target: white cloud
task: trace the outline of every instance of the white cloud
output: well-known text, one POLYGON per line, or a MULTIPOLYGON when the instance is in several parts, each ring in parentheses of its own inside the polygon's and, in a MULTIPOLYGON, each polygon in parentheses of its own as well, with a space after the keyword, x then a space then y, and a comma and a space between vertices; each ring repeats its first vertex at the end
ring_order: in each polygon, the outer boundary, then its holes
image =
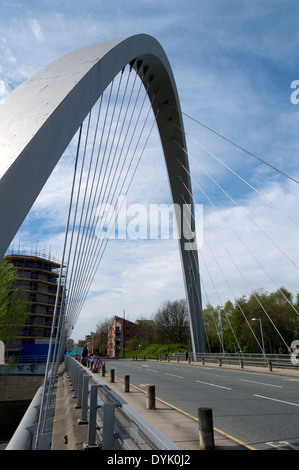
POLYGON ((42 43, 44 40, 44 35, 41 28, 39 21, 36 19, 30 19, 29 21, 28 19, 28 24, 32 32, 39 43, 42 43))
POLYGON ((8 95, 11 90, 10 89, 9 85, 5 81, 0 79, 0 100, 1 100, 7 95, 8 95))
MULTIPOLYGON (((219 288, 226 292, 223 302, 229 299, 225 286, 225 277, 229 280, 236 293, 236 297, 251 293, 251 289, 264 288, 272 292, 283 285, 295 295, 298 290, 297 281, 299 261, 299 255, 297 247, 297 240, 298 226, 267 202, 260 199, 257 194, 252 194, 240 209, 235 207, 218 212, 214 211, 207 217, 212 222, 204 224, 204 233, 206 242, 203 246, 203 256, 207 257, 207 264, 212 273, 213 279, 219 279, 219 288), (214 256, 223 270, 225 276, 220 272, 214 259, 207 248, 207 244, 211 244, 214 256), (215 237, 212 226, 219 238, 215 237)), ((299 223, 299 215, 296 201, 298 196, 298 192, 295 183, 270 185, 264 189, 265 196, 299 223)), ((209 293, 215 300, 215 292, 213 292, 213 286, 209 285, 209 293)), ((205 275, 205 280, 209 280, 209 276, 205 275)))

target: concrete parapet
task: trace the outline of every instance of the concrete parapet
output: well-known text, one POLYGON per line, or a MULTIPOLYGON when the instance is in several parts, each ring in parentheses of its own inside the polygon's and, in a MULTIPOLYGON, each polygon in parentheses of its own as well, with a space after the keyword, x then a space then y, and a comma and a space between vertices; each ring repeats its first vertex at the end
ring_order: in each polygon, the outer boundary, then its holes
POLYGON ((83 450, 83 446, 87 439, 88 427, 85 425, 80 425, 81 410, 76 407, 77 400, 73 398, 67 372, 63 363, 60 367, 58 381, 55 412, 51 450, 83 450))

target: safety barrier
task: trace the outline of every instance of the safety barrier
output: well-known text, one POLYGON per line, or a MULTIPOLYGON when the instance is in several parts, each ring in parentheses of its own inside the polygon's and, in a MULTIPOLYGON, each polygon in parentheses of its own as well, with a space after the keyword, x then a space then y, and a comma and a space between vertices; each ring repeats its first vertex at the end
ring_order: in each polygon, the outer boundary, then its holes
MULTIPOLYGON (((254 366, 266 367, 271 371, 274 367, 276 368, 299 369, 299 365, 294 364, 291 360, 291 354, 269 354, 265 355, 261 354, 243 353, 203 353, 196 355, 196 361, 203 364, 208 363, 218 363, 218 365, 227 364, 238 365, 242 368, 247 365, 254 366)), ((173 361, 178 362, 184 362, 188 361, 190 363, 195 361, 192 355, 189 355, 187 359, 185 353, 171 353, 167 357, 157 358, 157 360, 166 360, 169 362, 173 361)))
MULTIPOLYGON (((177 446, 158 430, 148 422, 135 410, 130 406, 109 387, 104 384, 98 376, 69 356, 65 356, 65 364, 68 371, 77 403, 76 407, 81 409, 81 417, 78 424, 84 424, 88 425, 88 431, 87 440, 84 445, 84 449, 88 449, 97 447, 103 450, 178 450, 177 446)), ((109 380, 114 381, 114 376, 111 372, 109 380)), ((105 368, 101 372, 105 375, 105 368)))

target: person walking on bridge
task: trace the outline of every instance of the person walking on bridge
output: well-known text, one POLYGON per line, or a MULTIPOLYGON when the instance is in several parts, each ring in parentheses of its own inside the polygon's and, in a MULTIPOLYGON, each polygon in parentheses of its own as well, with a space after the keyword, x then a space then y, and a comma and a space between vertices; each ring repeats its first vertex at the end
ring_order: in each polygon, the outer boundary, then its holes
POLYGON ((81 354, 81 364, 85 366, 87 366, 87 359, 88 355, 89 355, 87 346, 84 346, 84 347, 81 354))

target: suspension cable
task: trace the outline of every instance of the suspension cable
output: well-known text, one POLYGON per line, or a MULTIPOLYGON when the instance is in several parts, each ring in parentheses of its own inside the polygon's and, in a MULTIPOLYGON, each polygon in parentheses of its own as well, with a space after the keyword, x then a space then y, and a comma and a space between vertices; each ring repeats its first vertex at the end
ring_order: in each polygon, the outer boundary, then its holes
MULTIPOLYGON (((208 243, 205 238, 205 242, 218 267, 219 271, 220 271, 234 298, 236 297, 234 294, 232 289, 226 277, 215 256, 208 243)), ((199 249, 199 253, 207 271, 210 279, 217 294, 220 304, 220 305, 224 305, 220 298, 217 287, 216 286, 211 275, 204 258, 203 253, 199 249)), ((251 326, 248 321, 244 312, 237 299, 236 303, 240 309, 241 312, 249 327, 249 328, 262 352, 264 352, 251 326)), ((222 307, 233 334, 241 352, 241 349, 236 336, 225 309, 226 308, 222 307)), ((223 340, 221 340, 221 336, 219 332, 216 323, 215 326, 224 354, 224 349, 223 340)), ((192 198, 196 205, 196 201, 184 183, 183 183, 189 194, 192 198)), ((199 271, 198 259, 197 260, 193 253, 194 260, 197 268, 199 271)), ((194 216, 191 212, 188 204, 187 206, 191 217, 195 220, 194 216)), ((201 279, 202 282, 202 276, 201 279)), ((189 220, 188 223, 189 225, 189 220)), ((193 275, 194 277, 194 272, 193 275)), ((196 282, 195 285, 196 287, 196 282)))
MULTIPOLYGON (((240 150, 244 152, 250 156, 253 157, 282 175, 293 181, 299 185, 299 181, 293 177, 292 177, 268 162, 242 147, 226 137, 222 135, 206 125, 182 111, 181 112, 181 113, 198 124, 216 135, 234 146, 240 150)), ((176 109, 176 108, 168 103, 167 104, 174 109, 176 109)))
MULTIPOLYGON (((299 226, 299 222, 291 217, 275 204, 260 191, 243 178, 228 165, 225 163, 218 157, 201 144, 195 139, 186 132, 185 131, 186 136, 187 136, 191 139, 207 153, 211 156, 237 177, 239 179, 249 187, 277 210, 280 212, 287 218, 291 221, 298 226, 299 226)), ((179 128, 181 130, 179 126, 175 125, 175 127, 179 128)))
MULTIPOLYGON (((217 212, 228 226, 233 233, 255 261, 264 273, 270 280, 281 294, 297 315, 299 314, 295 307, 286 296, 279 286, 275 282, 274 280, 259 261, 250 248, 244 242, 239 235, 232 226, 223 215, 221 211, 217 208, 210 198, 199 184, 196 182, 197 187, 201 190, 202 193, 217 212)), ((180 162, 181 165, 188 174, 189 174, 190 178, 194 179, 183 164, 180 162)), ((184 183, 182 182, 187 190, 188 189, 184 183)))
MULTIPOLYGON (((80 271, 79 276, 80 280, 85 279, 85 284, 88 283, 88 279, 92 268, 91 259, 96 249, 96 236, 90 236, 88 242, 88 248, 86 257, 87 261, 84 266, 80 271)), ((90 233, 94 233, 95 231, 97 216, 93 209, 90 214, 93 216, 92 224, 89 223, 89 227, 90 233)), ((98 207, 102 192, 103 187, 101 186, 100 194, 98 196, 97 195, 98 185, 96 191, 92 210, 95 206, 98 207), (96 202, 96 195, 98 200, 96 202)), ((142 83, 139 87, 141 88, 142 83)), ((138 91, 139 96, 140 91, 138 91)), ((100 181, 100 176, 98 182, 100 181)), ((105 178, 105 174, 103 178, 105 178)), ((91 217, 89 221, 90 223, 91 217)), ((136 81, 136 76, 135 79, 136 81)))
MULTIPOLYGON (((83 305, 108 242, 109 238, 104 240, 98 239, 96 232, 99 228, 95 210, 99 205, 100 200, 106 203, 112 203, 116 194, 117 187, 121 184, 119 195, 124 188, 129 176, 135 156, 151 110, 155 94, 151 102, 142 127, 139 136, 135 137, 147 94, 145 93, 130 140, 129 132, 133 119, 142 84, 141 80, 129 122, 126 118, 133 93, 137 75, 137 71, 121 127, 122 132, 126 123, 128 124, 124 139, 119 136, 117 143, 116 137, 119 126, 129 79, 128 75, 124 93, 116 121, 114 117, 118 98, 119 86, 107 132, 103 128, 101 142, 105 132, 108 137, 112 136, 110 140, 105 136, 106 140, 103 154, 101 167, 97 181, 93 181, 88 203, 90 208, 91 195, 93 192, 93 199, 92 210, 89 210, 89 219, 87 228, 87 211, 85 215, 85 221, 84 225, 82 211, 79 226, 76 237, 81 237, 80 248, 78 238, 74 254, 70 254, 69 261, 72 265, 72 275, 70 279, 70 287, 68 291, 67 316, 69 324, 75 324, 83 305), (134 138, 138 139, 129 162, 127 163, 129 154, 131 150, 134 138), (123 150, 127 140, 129 140, 125 156, 123 150), (117 160, 116 157, 120 142, 122 146, 117 160), (105 184, 99 185, 101 172, 103 173, 102 180, 105 184), (114 135, 110 132, 114 125, 114 135), (121 169, 119 169, 122 157, 121 169), (102 164, 106 159, 106 165, 102 164), (84 237, 84 249, 82 247, 84 237), (122 175, 122 182, 119 180, 122 175), (96 182, 96 189, 93 187, 96 182)), ((155 123, 156 115, 154 120, 125 192, 127 194, 140 161, 146 145, 155 123)), ((87 196, 86 187, 81 211, 85 210, 84 207, 87 196)), ((108 106, 107 104, 105 122, 107 123, 108 106)), ((91 168, 91 160, 88 167, 91 168)), ((95 143, 96 135, 93 140, 95 143)), ((110 89, 110 98, 112 93, 110 89)))
MULTIPOLYGON (((188 155, 196 164, 202 171, 202 172, 206 174, 217 187, 236 205, 254 224, 275 247, 293 264, 296 269, 299 269, 299 268, 295 262, 285 253, 269 235, 253 220, 241 206, 237 204, 237 203, 216 181, 193 157, 189 154, 188 155)), ((187 153, 179 143, 177 143, 178 146, 187 153)), ((199 185, 197 184, 200 190, 201 189, 199 185)))
POLYGON ((38 442, 41 431, 44 432, 46 420, 46 413, 49 406, 50 395, 49 384, 51 380, 51 372, 53 374, 53 366, 50 372, 50 367, 51 361, 54 361, 54 353, 51 360, 52 349, 55 333, 55 325, 58 312, 59 297, 61 290, 60 291, 64 261, 67 244, 67 236, 69 229, 71 210, 74 192, 78 159, 82 133, 82 123, 79 130, 79 131, 73 178, 68 212, 66 225, 62 259, 57 288, 55 304, 53 315, 52 325, 47 359, 45 373, 45 379, 42 396, 39 416, 36 433, 35 448, 36 450, 38 447, 38 442))
MULTIPOLYGON (((232 257, 214 229, 213 230, 218 240, 221 244, 225 250, 230 260, 231 260, 241 276, 247 285, 260 306, 266 315, 272 325, 276 331, 287 348, 288 349, 289 348, 286 342, 279 331, 269 315, 262 304, 254 291, 250 286, 250 285, 244 276, 237 264, 232 257)), ((187 190, 188 190, 187 186, 185 185, 184 185, 187 190)))

